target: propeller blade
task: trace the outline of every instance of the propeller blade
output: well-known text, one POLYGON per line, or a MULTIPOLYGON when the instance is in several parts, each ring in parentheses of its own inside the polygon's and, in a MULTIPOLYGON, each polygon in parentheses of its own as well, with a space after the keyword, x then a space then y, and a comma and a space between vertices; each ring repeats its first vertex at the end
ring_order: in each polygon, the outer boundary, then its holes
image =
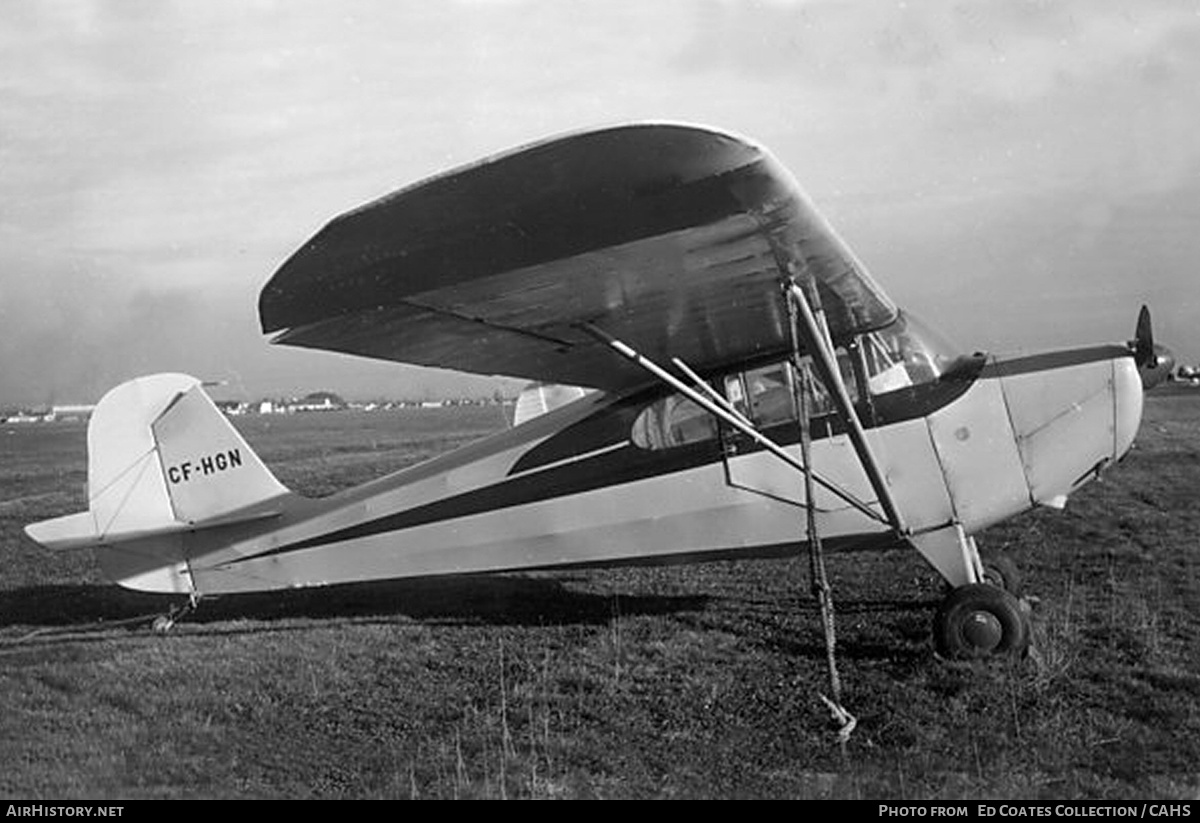
POLYGON ((1139 312, 1134 340, 1129 341, 1144 389, 1148 390, 1169 379, 1175 368, 1175 358, 1170 349, 1154 342, 1150 312, 1144 304, 1139 312))
POLYGON ((1143 305, 1140 310, 1138 317, 1133 345, 1135 357, 1135 362, 1139 368, 1153 367, 1157 361, 1155 350, 1150 312, 1147 306, 1143 305))

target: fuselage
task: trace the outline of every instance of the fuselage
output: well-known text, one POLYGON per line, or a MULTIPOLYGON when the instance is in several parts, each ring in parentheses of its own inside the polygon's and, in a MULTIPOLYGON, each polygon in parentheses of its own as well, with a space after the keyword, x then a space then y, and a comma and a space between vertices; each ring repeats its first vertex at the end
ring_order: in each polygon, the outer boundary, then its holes
MULTIPOLYGON (((134 588, 207 595, 393 578, 581 566, 776 556, 796 551, 808 541, 802 474, 661 385, 618 396, 595 393, 488 439, 377 481, 323 499, 282 496, 271 516, 173 534, 165 565, 162 539, 140 552, 136 543, 97 550, 111 578, 134 588)), ((920 328, 902 319, 900 328, 863 335, 839 348, 841 370, 907 529, 916 534, 959 524, 968 535, 1039 504, 1055 506, 1128 449, 1141 419, 1141 384, 1132 357, 1124 346, 1102 346, 1016 357, 953 357, 923 341, 920 328)), ((705 373, 706 380, 775 442, 800 455, 795 392, 782 354, 705 373)), ((810 399, 811 465, 825 480, 879 510, 872 488, 840 419, 823 401, 820 386, 810 399)), ((903 544, 906 537, 823 487, 815 492, 816 528, 826 546, 864 548, 903 544)))

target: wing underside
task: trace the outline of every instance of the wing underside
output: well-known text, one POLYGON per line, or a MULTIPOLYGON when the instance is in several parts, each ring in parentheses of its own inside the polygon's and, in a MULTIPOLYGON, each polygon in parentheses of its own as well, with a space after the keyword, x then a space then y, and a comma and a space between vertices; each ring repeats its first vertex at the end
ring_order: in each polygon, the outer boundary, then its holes
POLYGON ((276 342, 429 366, 617 390, 645 382, 644 375, 580 328, 591 323, 654 358, 680 357, 701 370, 787 349, 789 338, 779 283, 787 275, 816 284, 834 338, 890 323, 897 310, 799 190, 791 176, 762 147, 725 133, 690 126, 637 124, 572 135, 537 144, 411 186, 335 219, 283 264, 261 292, 260 315, 264 331, 277 333, 276 342))

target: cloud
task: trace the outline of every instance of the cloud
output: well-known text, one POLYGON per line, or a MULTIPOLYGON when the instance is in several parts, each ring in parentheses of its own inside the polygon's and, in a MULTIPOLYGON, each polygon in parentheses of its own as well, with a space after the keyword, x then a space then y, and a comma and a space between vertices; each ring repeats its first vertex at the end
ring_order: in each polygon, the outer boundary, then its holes
POLYGON ((944 1, 865 5, 838 2, 753 4, 710 2, 695 5, 692 41, 678 54, 680 71, 702 75, 713 88, 772 89, 771 106, 780 111, 775 129, 786 136, 781 155, 793 145, 821 158, 859 156, 862 162, 838 186, 840 191, 884 190, 884 194, 951 187, 974 178, 996 188, 1011 179, 1017 188, 1067 184, 1101 173, 1108 187, 1162 188, 1200 162, 1200 143, 1190 138, 1200 124, 1200 17, 1189 3, 1001 2, 944 1))
MULTIPOLYGON (((926 297, 969 287, 1005 267, 971 259, 980 249, 1024 272, 1022 231, 1046 232, 1036 254, 1060 267, 1070 262, 1049 240, 1061 237, 1093 271, 1062 274, 1061 290, 1107 273, 1099 248, 1117 260, 1112 237, 1120 225, 1190 250, 1190 234, 1164 210, 1194 192, 1200 148, 1200 20, 1191 4, 1095 2, 771 2, 451 3, 339 2, 17 2, 0 4, 0 191, 0 315, 9 332, 0 346, 0 399, 151 368, 193 364, 209 373, 241 363, 254 380, 305 374, 304 363, 378 384, 384 374, 311 353, 281 353, 262 344, 254 318, 256 291, 288 254, 334 215, 437 171, 552 133, 626 119, 679 119, 725 127, 761 140, 779 156, 882 273, 903 272, 885 287, 926 297)), ((1177 275, 1159 272, 1161 289, 1186 287, 1177 275)))

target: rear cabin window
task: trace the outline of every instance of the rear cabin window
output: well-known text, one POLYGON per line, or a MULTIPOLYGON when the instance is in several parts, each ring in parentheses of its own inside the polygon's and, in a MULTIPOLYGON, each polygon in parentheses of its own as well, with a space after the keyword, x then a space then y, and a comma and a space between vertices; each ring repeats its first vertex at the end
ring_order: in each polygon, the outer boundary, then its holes
POLYGON ((686 445, 715 439, 717 435, 715 418, 691 400, 679 394, 674 394, 656 401, 641 412, 634 422, 631 433, 631 441, 640 448, 654 450, 686 445))

